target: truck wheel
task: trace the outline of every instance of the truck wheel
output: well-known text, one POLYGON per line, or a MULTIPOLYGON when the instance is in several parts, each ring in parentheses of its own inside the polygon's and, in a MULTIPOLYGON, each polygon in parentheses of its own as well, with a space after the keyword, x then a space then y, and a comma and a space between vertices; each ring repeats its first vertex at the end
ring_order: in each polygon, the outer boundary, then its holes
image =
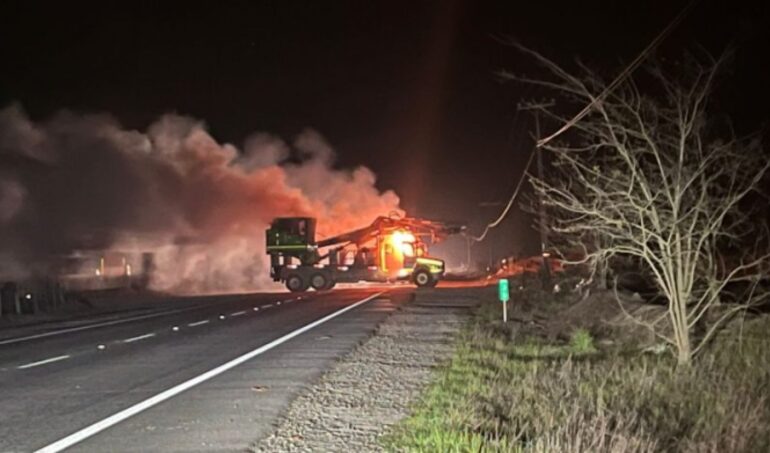
POLYGON ((311 277, 310 284, 316 291, 319 291, 327 289, 330 280, 327 276, 322 273, 316 273, 311 277))
POLYGON ((432 274, 428 270, 424 269, 419 269, 414 272, 413 276, 413 280, 415 284, 419 287, 430 287, 435 285, 435 280, 432 274))
POLYGON ((286 287, 292 292, 301 292, 307 290, 308 285, 299 274, 290 274, 286 279, 286 287))

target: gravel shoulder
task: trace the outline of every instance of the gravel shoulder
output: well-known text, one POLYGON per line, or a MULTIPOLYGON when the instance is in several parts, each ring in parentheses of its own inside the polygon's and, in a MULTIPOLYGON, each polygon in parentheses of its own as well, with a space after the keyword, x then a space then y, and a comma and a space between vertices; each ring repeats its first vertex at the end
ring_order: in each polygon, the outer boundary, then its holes
POLYGON ((252 445, 252 451, 261 452, 352 451, 382 451, 379 440, 397 422, 409 414, 411 406, 431 379, 433 370, 452 355, 455 336, 470 316, 472 309, 480 303, 483 289, 437 288, 416 291, 413 299, 379 326, 374 335, 338 362, 313 385, 304 391, 292 402, 273 433, 252 445))

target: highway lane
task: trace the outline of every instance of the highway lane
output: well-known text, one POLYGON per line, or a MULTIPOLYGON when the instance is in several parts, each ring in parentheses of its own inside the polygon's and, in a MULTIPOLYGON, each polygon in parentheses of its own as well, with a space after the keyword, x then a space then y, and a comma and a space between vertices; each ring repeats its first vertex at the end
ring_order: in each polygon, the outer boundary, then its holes
POLYGON ((211 297, 205 302, 176 308, 161 306, 155 310, 144 311, 140 314, 132 313, 122 317, 112 317, 108 319, 63 327, 50 326, 44 331, 0 339, 0 372, 28 363, 43 360, 48 356, 52 356, 52 351, 57 351, 62 355, 78 355, 84 353, 93 353, 101 350, 97 346, 111 347, 122 344, 125 340, 152 333, 158 336, 189 329, 207 323, 231 319, 233 313, 246 312, 255 308, 266 309, 279 306, 284 302, 288 303, 306 298, 312 299, 320 295, 311 292, 304 295, 272 294, 253 294, 237 297, 233 296, 211 297))
MULTIPOLYGON (((47 445, 202 374, 380 291, 374 288, 307 294, 302 300, 291 294, 247 295, 209 306, 117 324, 34 338, 0 347, 0 451, 31 451, 47 445)), ((192 438, 194 443, 183 450, 209 451, 216 444, 242 449, 277 416, 293 394, 339 355, 350 349, 396 306, 392 298, 381 297, 317 328, 328 333, 319 337, 307 332, 206 382, 135 417, 74 446, 72 451, 134 451, 181 450, 177 447, 192 438), (172 436, 136 436, 148 426, 159 427, 172 420, 178 425, 188 417, 194 417, 197 437, 186 431, 152 430, 172 436), (216 389, 229 380, 241 383, 227 388, 225 395, 236 389, 241 410, 235 415, 228 413, 227 437, 222 435, 220 414, 231 411, 230 396, 223 397, 216 389), (265 401, 254 400, 255 394, 263 398, 257 384, 241 380, 243 373, 251 373, 252 378, 270 381, 277 369, 281 376, 265 401), (208 386, 214 386, 212 391, 197 394, 208 386), (324 336, 341 340, 322 342, 324 336), (215 442, 205 449, 200 442, 215 442)), ((395 290, 401 300, 411 289, 395 290)))

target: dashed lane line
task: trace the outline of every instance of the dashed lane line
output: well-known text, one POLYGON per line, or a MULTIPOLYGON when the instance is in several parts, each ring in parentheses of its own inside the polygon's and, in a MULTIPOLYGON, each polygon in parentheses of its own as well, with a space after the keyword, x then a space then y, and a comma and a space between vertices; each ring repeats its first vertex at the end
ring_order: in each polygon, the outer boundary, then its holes
POLYGON ((187 324, 189 328, 190 327, 194 327, 202 325, 207 324, 210 322, 207 318, 206 320, 203 320, 187 324))
POLYGON ((33 362, 18 366, 17 369, 26 369, 35 367, 68 359, 72 356, 68 355, 62 355, 60 356, 50 358, 34 362, 33 362))
POLYGON ((130 343, 138 341, 156 336, 156 334, 154 333, 150 333, 146 334, 130 338, 123 340, 124 343, 130 343))
POLYGON ((189 311, 196 309, 200 309, 200 307, 188 308, 144 315, 120 319, 99 323, 53 331, 26 336, 0 340, 0 345, 5 345, 18 343, 35 339, 42 338, 91 329, 121 324, 134 321, 159 317, 189 311))
POLYGON ((230 315, 232 317, 244 315, 248 312, 244 311, 237 311, 239 312, 235 312, 230 315))
POLYGON ((89 438, 119 423, 167 400, 174 397, 183 392, 190 389, 248 361, 310 330, 382 295, 384 292, 378 292, 310 323, 266 344, 206 372, 155 395, 52 443, 38 450, 37 453, 56 453, 64 450, 89 438))

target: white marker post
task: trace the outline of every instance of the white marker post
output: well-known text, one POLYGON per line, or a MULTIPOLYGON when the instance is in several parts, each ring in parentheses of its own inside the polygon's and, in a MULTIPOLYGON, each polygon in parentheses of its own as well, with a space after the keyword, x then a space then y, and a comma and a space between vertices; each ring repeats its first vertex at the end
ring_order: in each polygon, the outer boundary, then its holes
POLYGON ((507 324, 507 302, 510 298, 509 287, 509 283, 507 279, 500 279, 498 282, 498 286, 499 298, 503 305, 503 322, 507 324))

